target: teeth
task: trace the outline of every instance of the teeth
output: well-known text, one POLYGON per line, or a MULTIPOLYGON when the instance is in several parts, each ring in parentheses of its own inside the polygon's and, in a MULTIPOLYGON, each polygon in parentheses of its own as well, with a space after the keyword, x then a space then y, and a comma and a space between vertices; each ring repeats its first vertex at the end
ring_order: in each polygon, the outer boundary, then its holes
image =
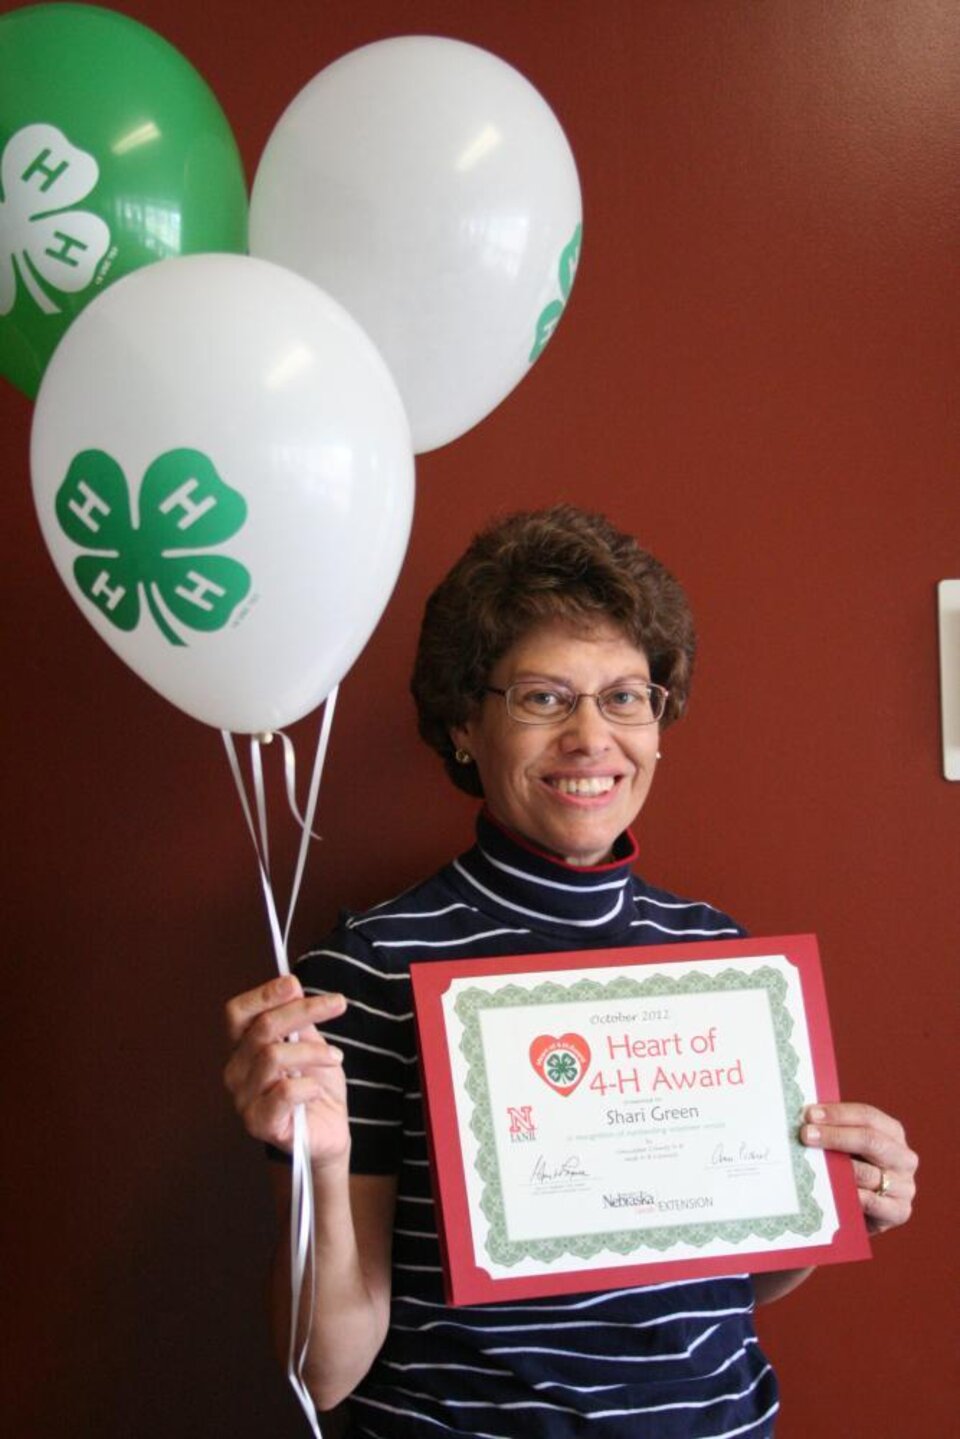
POLYGON ((579 778, 559 778, 552 781, 553 787, 564 793, 583 796, 595 796, 609 792, 616 782, 612 776, 596 776, 579 778))

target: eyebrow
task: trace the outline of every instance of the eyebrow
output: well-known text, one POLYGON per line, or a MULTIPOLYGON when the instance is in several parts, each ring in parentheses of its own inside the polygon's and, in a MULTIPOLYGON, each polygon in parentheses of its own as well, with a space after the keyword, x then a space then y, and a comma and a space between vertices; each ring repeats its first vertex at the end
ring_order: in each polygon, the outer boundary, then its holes
MULTIPOLYGON (((543 672, 522 672, 504 683, 511 684, 526 682, 542 682, 552 685, 559 685, 572 691, 577 688, 569 678, 547 674, 543 672)), ((631 672, 617 677, 601 686, 601 691, 632 681, 637 681, 647 684, 653 684, 651 676, 638 673, 631 672)))

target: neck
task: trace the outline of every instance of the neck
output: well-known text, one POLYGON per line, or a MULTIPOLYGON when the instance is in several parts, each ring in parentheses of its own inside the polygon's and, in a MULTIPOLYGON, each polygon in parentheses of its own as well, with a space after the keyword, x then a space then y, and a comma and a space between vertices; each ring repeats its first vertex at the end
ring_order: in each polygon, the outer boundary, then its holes
POLYGON ((571 869, 582 870, 595 870, 634 862, 639 854, 633 833, 628 830, 622 833, 610 848, 599 854, 566 856, 548 849, 503 823, 485 806, 482 812, 483 819, 491 824, 515 843, 531 853, 571 869))

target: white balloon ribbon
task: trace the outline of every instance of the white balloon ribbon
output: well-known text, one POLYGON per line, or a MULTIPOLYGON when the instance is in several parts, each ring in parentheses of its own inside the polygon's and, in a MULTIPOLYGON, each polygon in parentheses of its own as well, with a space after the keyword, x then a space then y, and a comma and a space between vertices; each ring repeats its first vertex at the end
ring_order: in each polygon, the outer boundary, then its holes
POLYGON ((299 809, 296 791, 296 758, 294 742, 283 730, 276 730, 273 736, 282 742, 284 757, 284 776, 287 799, 290 810, 301 829, 309 832, 311 838, 319 840, 323 837, 311 829, 304 816, 299 809))
MULTIPOLYGON (((221 732, 246 823, 254 846, 277 967, 281 974, 289 974, 288 940, 301 885, 310 841, 314 837, 313 824, 338 690, 335 685, 327 697, 303 816, 298 811, 295 794, 295 752, 291 738, 283 734, 285 781, 289 803, 302 832, 286 915, 281 923, 270 874, 266 797, 261 754, 262 737, 250 737, 250 764, 253 793, 252 808, 232 733, 225 730, 221 732)), ((302 1375, 312 1322, 315 1269, 314 1240, 314 1201, 308 1131, 304 1106, 299 1103, 294 1112, 294 1138, 292 1150, 292 1192, 290 1222, 291 1304, 287 1375, 316 1439, 322 1439, 317 1412, 302 1375), (298 1349, 297 1340, 305 1283, 310 1282, 310 1302, 307 1308, 303 1337, 298 1349)))

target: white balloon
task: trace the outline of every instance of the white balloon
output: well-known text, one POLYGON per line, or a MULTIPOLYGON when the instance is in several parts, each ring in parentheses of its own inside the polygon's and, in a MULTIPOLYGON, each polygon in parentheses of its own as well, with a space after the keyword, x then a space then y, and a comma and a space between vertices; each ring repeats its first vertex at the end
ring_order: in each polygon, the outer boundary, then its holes
POLYGON ((415 451, 426 452, 456 438, 486 416, 522 378, 554 329, 571 287, 580 244, 581 198, 575 160, 558 120, 535 88, 511 66, 476 46, 440 37, 409 36, 379 41, 343 56, 308 83, 278 121, 262 157, 253 186, 250 221, 251 251, 306 275, 337 298, 375 341, 397 382, 409 415, 415 451))
POLYGON ((35 500, 44 537, 63 581, 92 626, 131 668, 190 716, 239 733, 274 730, 314 709, 352 665, 382 613, 402 564, 413 514, 414 466, 408 422, 395 385, 373 343, 338 304, 305 279, 263 260, 231 255, 199 255, 161 261, 118 281, 76 318, 53 355, 36 401, 31 459, 35 500))

